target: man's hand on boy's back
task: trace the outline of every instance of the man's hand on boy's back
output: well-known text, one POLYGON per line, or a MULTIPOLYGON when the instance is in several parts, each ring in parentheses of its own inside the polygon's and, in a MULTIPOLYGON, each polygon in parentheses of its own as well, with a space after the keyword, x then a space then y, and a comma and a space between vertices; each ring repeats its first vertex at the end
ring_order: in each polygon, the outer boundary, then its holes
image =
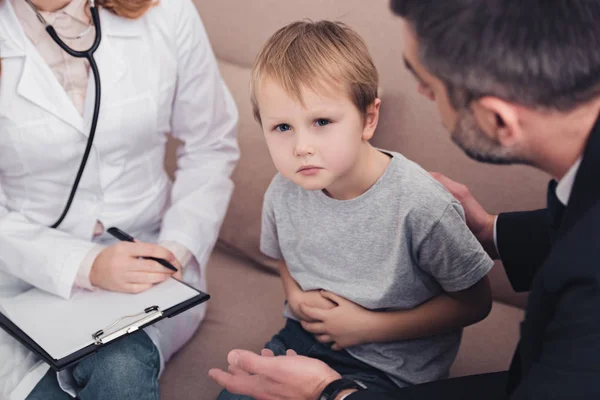
POLYGON ((161 246, 154 244, 137 242, 121 242, 107 247, 99 253, 94 262, 90 274, 90 281, 93 286, 114 292, 137 293, 147 290, 155 284, 162 282, 172 276, 181 279, 181 266, 172 252, 161 246), (176 274, 153 260, 143 259, 139 257, 152 257, 165 259, 179 270, 176 274))
POLYGON ((313 307, 309 305, 301 304, 301 312, 309 318, 300 322, 303 328, 314 335, 317 340, 322 343, 331 344, 332 350, 338 350, 370 342, 372 341, 369 335, 373 328, 370 322, 373 313, 359 305, 333 293, 321 291, 322 296, 332 302, 335 306, 327 309, 322 307, 313 307))

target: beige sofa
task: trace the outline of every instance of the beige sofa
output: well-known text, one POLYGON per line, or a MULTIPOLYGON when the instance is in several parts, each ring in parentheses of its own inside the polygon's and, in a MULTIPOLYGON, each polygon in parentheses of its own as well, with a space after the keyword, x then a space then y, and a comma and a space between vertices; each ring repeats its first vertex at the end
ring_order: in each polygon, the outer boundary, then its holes
MULTIPOLYGON (((196 0, 197 7, 205 24, 225 80, 234 96, 240 110, 239 139, 242 155, 234 177, 236 187, 218 244, 208 266, 209 291, 212 296, 206 319, 193 339, 168 364, 161 381, 162 396, 166 399, 214 399, 220 389, 206 376, 210 367, 226 367, 226 353, 233 348, 259 349, 284 324, 281 314, 284 297, 278 276, 259 253, 260 212, 263 193, 275 172, 259 128, 252 117, 248 93, 249 72, 254 57, 263 42, 277 29, 289 22, 303 18, 341 20, 353 27, 366 39, 380 73, 383 105, 380 124, 373 142, 376 146, 401 152, 430 170, 439 171, 467 184, 490 212, 534 208, 543 204, 546 177, 530 168, 484 166, 471 161, 456 148, 441 125, 434 105, 417 93, 415 82, 403 66, 401 46, 401 21, 388 11, 388 0, 312 0, 294 1, 272 0, 196 0)), ((525 297, 515 295, 509 285, 502 267, 499 263, 490 273, 495 301, 490 315, 483 321, 466 329, 458 357, 452 369, 452 376, 503 370, 508 367, 518 338, 518 328, 525 297)), ((173 145, 166 157, 167 169, 174 170, 173 145)))

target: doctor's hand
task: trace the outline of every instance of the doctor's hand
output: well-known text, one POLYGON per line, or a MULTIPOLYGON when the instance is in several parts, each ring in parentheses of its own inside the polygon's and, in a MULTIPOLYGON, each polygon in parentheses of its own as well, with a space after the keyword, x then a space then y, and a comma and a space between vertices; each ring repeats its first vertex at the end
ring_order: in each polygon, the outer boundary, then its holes
POLYGON ((101 251, 94 261, 90 274, 90 281, 92 285, 103 289, 116 292, 135 293, 142 292, 150 288, 155 284, 162 282, 172 276, 181 279, 181 266, 174 255, 168 250, 158 245, 135 241, 137 242, 120 242, 108 247, 101 251), (178 269, 177 274, 154 261, 140 258, 141 257, 152 257, 165 259, 178 269))
POLYGON ((328 309, 324 309, 301 305, 302 312, 314 322, 301 321, 302 327, 307 331, 313 334, 318 341, 325 344, 331 344, 332 350, 339 350, 373 341, 369 335, 373 328, 371 321, 372 314, 373 312, 359 305, 337 295, 326 291, 321 291, 322 295, 338 306, 328 309))
POLYGON ((273 400, 277 399, 292 400, 317 400, 320 394, 329 383, 340 378, 339 374, 320 360, 299 356, 293 350, 288 350, 287 355, 274 357, 270 352, 264 350, 261 356, 248 351, 240 350, 233 350, 228 354, 229 373, 218 369, 210 369, 209 376, 233 394, 244 394, 259 400, 273 400))
POLYGON ((442 184, 461 204, 464 209, 467 225, 472 232, 492 259, 499 258, 494 241, 494 229, 495 221, 497 216, 489 214, 475 198, 466 185, 456 182, 440 173, 434 172, 430 172, 433 178, 442 184))

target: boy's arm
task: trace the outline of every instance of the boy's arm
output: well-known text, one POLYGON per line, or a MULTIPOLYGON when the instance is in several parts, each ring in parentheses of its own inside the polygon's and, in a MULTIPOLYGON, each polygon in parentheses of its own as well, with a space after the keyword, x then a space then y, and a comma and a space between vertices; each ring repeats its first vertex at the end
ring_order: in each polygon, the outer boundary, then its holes
POLYGON ((488 278, 484 277, 473 286, 465 290, 453 293, 445 293, 433 298, 417 307, 407 310, 383 312, 367 311, 372 314, 370 318, 372 327, 369 337, 365 338, 365 342, 383 342, 414 339, 448 333, 483 320, 490 313, 492 302, 491 291, 488 278))
POLYGON ((446 293, 435 297, 413 309, 393 311, 371 311, 332 293, 322 292, 323 296, 334 302, 337 306, 328 310, 301 305, 300 310, 313 322, 301 322, 304 329, 314 334, 317 340, 323 343, 332 343, 332 348, 336 350, 372 342, 386 342, 415 339, 447 333, 475 323, 485 318, 491 309, 491 293, 488 278, 484 277, 473 286, 465 290, 453 293, 446 293))

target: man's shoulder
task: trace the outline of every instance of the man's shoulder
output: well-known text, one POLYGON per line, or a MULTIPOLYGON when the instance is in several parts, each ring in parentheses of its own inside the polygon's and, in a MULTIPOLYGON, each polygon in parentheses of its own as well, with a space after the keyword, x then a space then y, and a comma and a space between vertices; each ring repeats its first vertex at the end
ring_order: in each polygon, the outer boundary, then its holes
MULTIPOLYGON (((600 200, 587 211, 573 226, 569 231, 565 232, 555 248, 559 254, 569 253, 571 258, 582 258, 596 265, 600 259, 600 226, 600 200)), ((596 268, 600 274, 600 268, 596 268)))
POLYGON ((556 242, 547 260, 546 277, 548 284, 561 285, 568 284, 573 280, 587 280, 594 281, 600 288, 600 269, 598 265, 600 258, 600 202, 597 202, 592 208, 577 221, 573 227, 556 242))

